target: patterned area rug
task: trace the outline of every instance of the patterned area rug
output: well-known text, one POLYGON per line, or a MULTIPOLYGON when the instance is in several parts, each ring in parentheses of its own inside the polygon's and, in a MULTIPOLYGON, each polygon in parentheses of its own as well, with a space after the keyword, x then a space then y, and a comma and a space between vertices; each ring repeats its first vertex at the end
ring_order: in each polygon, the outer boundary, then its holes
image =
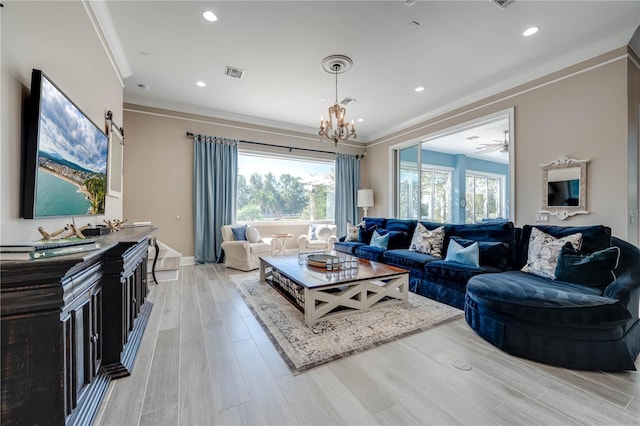
POLYGON ((383 307, 366 312, 317 323, 311 329, 304 325, 304 315, 268 284, 259 281, 257 271, 230 277, 241 293, 250 310, 261 325, 294 375, 338 359, 361 352, 464 316, 463 312, 457 309, 410 292, 409 297, 409 306, 395 305, 383 307))

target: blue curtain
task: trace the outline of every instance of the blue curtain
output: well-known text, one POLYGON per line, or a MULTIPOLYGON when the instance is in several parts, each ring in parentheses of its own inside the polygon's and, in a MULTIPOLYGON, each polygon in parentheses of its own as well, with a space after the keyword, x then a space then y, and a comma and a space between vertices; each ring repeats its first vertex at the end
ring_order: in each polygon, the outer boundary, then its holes
POLYGON ((335 221, 337 228, 337 235, 341 236, 346 234, 346 222, 349 221, 354 224, 357 223, 358 214, 357 207, 357 192, 360 186, 360 160, 358 156, 338 154, 336 158, 335 171, 335 221))
POLYGON ((220 262, 224 259, 221 248, 222 239, 221 226, 235 223, 235 211, 237 176, 237 151, 238 139, 226 139, 200 135, 194 135, 194 177, 193 188, 194 234, 194 245, 195 259, 197 263, 220 262))

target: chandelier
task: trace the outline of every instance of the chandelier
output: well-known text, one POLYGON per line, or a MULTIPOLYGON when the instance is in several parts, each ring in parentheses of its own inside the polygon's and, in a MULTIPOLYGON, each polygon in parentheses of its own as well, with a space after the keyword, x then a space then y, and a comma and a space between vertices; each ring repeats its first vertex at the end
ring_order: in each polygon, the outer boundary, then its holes
POLYGON ((335 104, 328 109, 329 119, 326 121, 321 117, 319 134, 320 140, 333 141, 336 147, 338 142, 357 137, 354 122, 351 122, 351 129, 349 129, 349 124, 345 121, 346 109, 338 104, 338 74, 345 72, 351 67, 352 61, 349 57, 342 55, 332 55, 322 60, 322 67, 326 72, 335 74, 335 83, 336 87, 335 104))

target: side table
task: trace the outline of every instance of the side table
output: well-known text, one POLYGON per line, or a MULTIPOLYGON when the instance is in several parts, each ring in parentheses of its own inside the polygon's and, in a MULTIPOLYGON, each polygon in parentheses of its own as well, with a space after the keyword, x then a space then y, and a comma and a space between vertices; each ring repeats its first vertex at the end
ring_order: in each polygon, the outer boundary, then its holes
POLYGON ((287 243, 295 236, 293 234, 285 233, 279 233, 277 234, 272 234, 273 239, 272 242, 272 253, 275 255, 285 255, 289 254, 286 248, 287 243))

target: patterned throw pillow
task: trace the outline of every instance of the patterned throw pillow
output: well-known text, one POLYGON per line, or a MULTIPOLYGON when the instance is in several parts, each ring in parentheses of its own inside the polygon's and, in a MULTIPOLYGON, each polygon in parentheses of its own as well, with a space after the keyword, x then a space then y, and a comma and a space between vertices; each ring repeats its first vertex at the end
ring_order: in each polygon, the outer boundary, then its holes
POLYGON ((555 279, 555 273, 559 256, 565 243, 570 243, 574 247, 576 251, 580 250, 582 242, 582 233, 572 234, 558 239, 541 231, 537 228, 533 226, 529 240, 528 253, 528 259, 526 264, 521 270, 524 272, 532 273, 544 277, 555 279))
POLYGON ((436 257, 442 257, 442 251, 445 234, 444 225, 432 230, 429 230, 420 223, 418 222, 416 227, 409 247, 409 251, 414 251, 426 254, 429 254, 436 257))
POLYGON ((359 225, 354 225, 349 221, 347 221, 347 234, 345 240, 345 242, 358 242, 359 230, 360 227, 364 227, 364 221, 358 224, 359 225))

